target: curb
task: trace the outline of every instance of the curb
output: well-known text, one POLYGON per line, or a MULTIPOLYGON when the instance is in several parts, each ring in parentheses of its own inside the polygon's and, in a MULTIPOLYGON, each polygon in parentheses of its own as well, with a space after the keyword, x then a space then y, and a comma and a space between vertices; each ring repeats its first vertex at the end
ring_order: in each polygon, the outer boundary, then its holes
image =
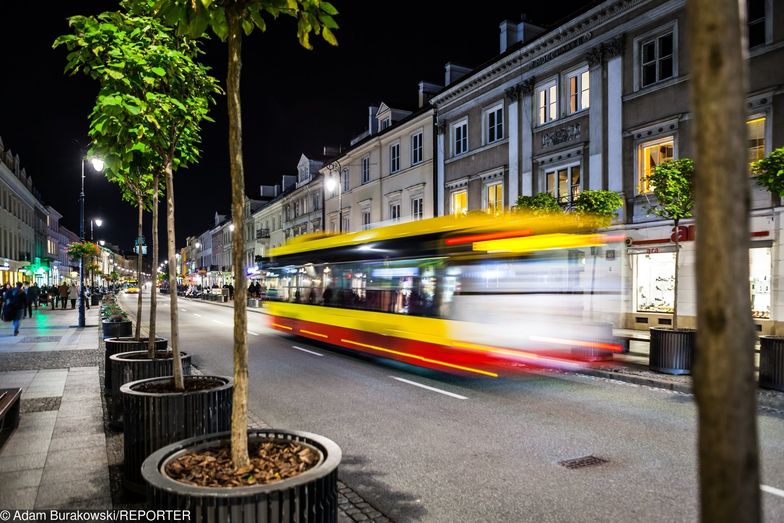
MULTIPOLYGON (((197 299, 180 297, 180 298, 187 299, 189 302, 219 306, 234 309, 234 306, 223 303, 208 301, 197 299)), ((247 312, 253 312, 259 314, 267 314, 263 309, 259 309, 247 307, 247 312)))

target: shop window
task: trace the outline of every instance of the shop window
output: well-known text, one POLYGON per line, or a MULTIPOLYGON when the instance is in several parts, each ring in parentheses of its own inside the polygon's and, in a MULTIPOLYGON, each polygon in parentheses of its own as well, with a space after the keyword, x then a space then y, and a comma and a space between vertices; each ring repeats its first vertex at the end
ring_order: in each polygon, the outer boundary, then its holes
POLYGON ((765 136, 766 116, 757 116, 759 117, 754 117, 747 121, 748 141, 748 158, 749 164, 755 161, 763 159, 766 153, 765 144, 765 136))
POLYGON ((648 193, 652 191, 652 187, 650 181, 650 177, 653 173, 656 167, 662 163, 674 159, 674 139, 672 136, 653 142, 647 142, 639 145, 638 150, 638 171, 639 175, 638 188, 640 194, 648 193))
POLYGON ((503 211, 503 182, 497 182, 486 186, 485 191, 485 209, 488 214, 495 215, 501 214, 503 211))
POLYGON ((452 214, 456 215, 460 215, 464 214, 468 211, 467 198, 467 190, 462 190, 456 191, 451 194, 451 208, 452 214))
POLYGON ((546 191, 554 196, 560 204, 569 206, 573 204, 574 200, 580 192, 581 186, 581 168, 579 164, 576 165, 559 167, 555 169, 545 171, 545 181, 546 191))
POLYGON ((635 286, 636 312, 672 313, 674 308, 675 260, 675 252, 671 253, 655 253, 636 256, 635 286))
POLYGON ((771 254, 771 248, 766 247, 764 248, 752 248, 749 252, 750 284, 751 305, 753 317, 757 319, 770 319, 771 292, 770 288, 771 284, 771 269, 772 265, 771 254))

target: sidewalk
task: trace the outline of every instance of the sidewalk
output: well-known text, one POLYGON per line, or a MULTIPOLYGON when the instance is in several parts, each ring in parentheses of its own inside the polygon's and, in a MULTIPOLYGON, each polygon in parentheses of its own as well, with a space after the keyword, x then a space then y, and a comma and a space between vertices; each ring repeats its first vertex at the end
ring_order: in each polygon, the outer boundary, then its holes
POLYGON ((100 352, 97 346, 96 334, 98 307, 86 311, 86 328, 77 328, 78 310, 34 310, 32 319, 22 320, 19 336, 14 337, 10 323, 0 324, 0 388, 22 387, 20 426, 0 450, 0 507, 5 509, 82 508, 112 508, 99 379, 100 352))

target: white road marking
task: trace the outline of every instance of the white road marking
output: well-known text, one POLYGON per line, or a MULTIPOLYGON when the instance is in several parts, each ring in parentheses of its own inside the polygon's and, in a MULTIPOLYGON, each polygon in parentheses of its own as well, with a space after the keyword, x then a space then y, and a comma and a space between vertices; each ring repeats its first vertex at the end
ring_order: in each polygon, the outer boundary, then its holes
POLYGON ((468 399, 467 397, 436 388, 432 387, 412 381, 403 378, 392 376, 388 376, 398 381, 406 383, 412 385, 435 392, 459 399, 468 399))
POLYGON ((784 490, 783 490, 773 487, 766 485, 761 485, 761 490, 768 493, 781 497, 784 497, 784 490))
POLYGON ((218 324, 223 325, 224 325, 224 323, 218 320, 213 319, 212 321, 218 324))
POLYGON ((318 356, 324 356, 323 354, 313 351, 297 346, 292 345, 292 348, 311 354, 318 356))
POLYGON ((201 315, 197 313, 194 313, 194 316, 199 317, 201 317, 201 315))
POLYGON ((184 308, 180 308, 182 311, 187 312, 188 310, 184 308))
POLYGON ((259 336, 259 334, 251 331, 248 331, 248 333, 255 336, 259 336))

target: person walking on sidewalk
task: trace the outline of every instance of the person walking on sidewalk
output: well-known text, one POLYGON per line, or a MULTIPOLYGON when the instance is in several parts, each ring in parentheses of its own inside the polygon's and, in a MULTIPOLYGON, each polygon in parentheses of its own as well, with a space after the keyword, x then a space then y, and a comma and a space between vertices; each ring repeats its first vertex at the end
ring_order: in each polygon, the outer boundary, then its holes
POLYGON ((41 289, 35 281, 31 286, 29 290, 31 297, 31 301, 33 306, 37 309, 39 308, 39 302, 41 295, 41 289))
POLYGON ((76 301, 79 296, 79 293, 76 285, 72 284, 67 291, 67 298, 70 299, 71 305, 71 309, 75 309, 76 305, 76 301))
POLYGON ((28 317, 32 318, 32 303, 31 299, 30 286, 29 282, 24 282, 23 286, 23 290, 25 294, 25 300, 23 308, 23 312, 22 317, 23 319, 28 317))
POLYGON ((63 281, 59 288, 59 297, 62 310, 67 308, 67 304, 69 289, 68 285, 63 281))
POLYGON ((57 286, 53 285, 49 288, 49 299, 52 307, 52 311, 56 309, 59 303, 59 290, 57 286))
POLYGON ((27 304, 27 298, 22 282, 17 282, 15 289, 4 292, 3 309, 3 319, 6 321, 11 321, 14 331, 14 336, 18 336, 19 332, 20 322, 25 308, 27 304))

